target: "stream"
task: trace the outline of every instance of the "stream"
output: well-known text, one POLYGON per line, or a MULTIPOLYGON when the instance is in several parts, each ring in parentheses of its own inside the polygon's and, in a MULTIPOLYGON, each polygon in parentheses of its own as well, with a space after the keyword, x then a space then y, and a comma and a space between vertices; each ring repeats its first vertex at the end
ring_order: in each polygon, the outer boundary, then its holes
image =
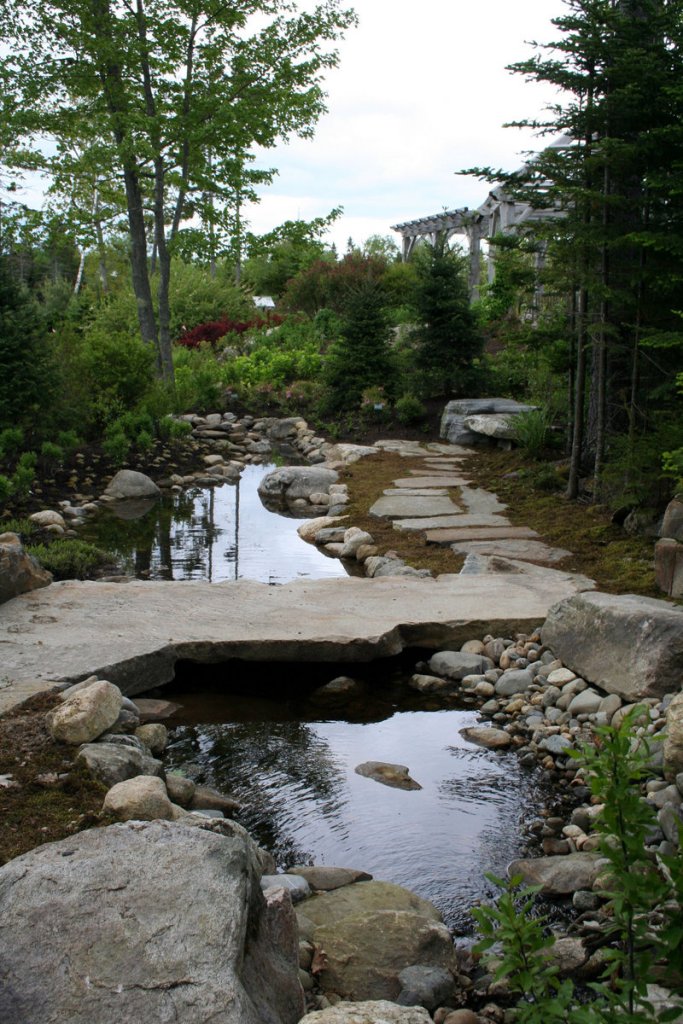
MULTIPOLYGON (((212 666, 178 663, 175 682, 161 692, 183 706, 175 717, 166 766, 237 797, 243 805, 237 818, 276 859, 279 868, 311 863, 361 868, 378 878, 401 884, 435 903, 453 930, 465 935, 473 929, 468 909, 491 892, 483 873, 504 874, 507 863, 524 852, 521 824, 539 803, 537 772, 522 767, 514 753, 494 753, 465 742, 458 731, 479 721, 475 711, 415 693, 407 683, 422 652, 412 651, 397 659, 354 665, 226 663, 212 666), (422 789, 411 791, 391 788, 355 773, 355 766, 369 760, 405 764, 422 789), (314 689, 343 673, 363 682, 363 697, 340 706, 319 703, 314 689)), ((141 578, 222 582, 245 577, 275 585, 300 578, 345 577, 345 565, 299 539, 296 531, 300 521, 265 510, 256 491, 259 481, 273 466, 246 466, 239 483, 191 489, 165 498, 139 519, 123 520, 104 513, 90 530, 87 538, 115 552, 122 571, 141 578)))

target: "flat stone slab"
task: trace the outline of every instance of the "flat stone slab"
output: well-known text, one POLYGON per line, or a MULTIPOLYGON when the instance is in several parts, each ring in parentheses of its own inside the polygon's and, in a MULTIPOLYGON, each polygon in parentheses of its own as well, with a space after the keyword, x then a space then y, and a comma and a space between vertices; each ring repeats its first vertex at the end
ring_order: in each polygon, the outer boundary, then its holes
POLYGON ((482 514, 489 515, 504 511, 508 506, 501 502, 495 494, 482 488, 471 488, 463 485, 460 492, 461 499, 468 512, 474 514, 482 514))
MULTIPOLYGON (((238 658, 254 661, 367 662, 379 657, 394 656, 410 645, 456 650, 471 635, 512 635, 535 628, 553 605, 577 592, 574 584, 515 575, 471 577, 453 575, 442 579, 399 577, 299 580, 278 587, 246 580, 214 584, 200 582, 132 581, 126 584, 88 581, 64 581, 14 599, 3 605, 0 629, 0 657, 5 685, 0 691, 0 712, 29 696, 22 684, 29 680, 34 693, 58 681, 76 682, 95 674, 120 686, 126 694, 137 694, 171 681, 179 658, 212 664, 238 658)), ((222 674, 229 683, 228 665, 222 674)))
POLYGON ((421 471, 413 471, 416 475, 406 478, 401 478, 393 481, 395 487, 400 488, 443 488, 458 487, 468 483, 463 477, 453 474, 426 475, 421 471))
POLYGON ((538 533, 529 527, 515 527, 507 525, 494 527, 487 526, 466 528, 456 526, 455 528, 439 528, 427 530, 426 540, 430 543, 446 544, 465 541, 520 539, 535 539, 539 537, 538 533))
POLYGON ((595 590, 595 581, 585 575, 569 572, 559 569, 540 566, 524 561, 485 555, 469 553, 461 570, 462 575, 520 574, 548 580, 555 578, 559 581, 574 581, 578 591, 595 590))
POLYGON ((472 527, 498 527, 509 526, 508 522, 504 517, 493 515, 478 515, 463 513, 459 515, 447 515, 419 518, 396 519, 393 524, 394 529, 403 530, 433 530, 459 526, 463 528, 472 527))
POLYGON ((473 554, 497 556, 504 558, 510 558, 535 564, 555 564, 571 556, 571 552, 565 549, 555 548, 537 540, 515 539, 497 539, 459 542, 450 545, 455 554, 473 554))
POLYGON ((387 489, 383 491, 383 495, 393 497, 419 496, 426 497, 447 497, 448 493, 447 489, 429 488, 397 488, 395 489, 387 489))
POLYGON ((384 496, 378 499, 369 510, 370 516, 391 518, 404 517, 430 517, 460 513, 461 509, 447 496, 421 496, 408 495, 404 496, 384 496))

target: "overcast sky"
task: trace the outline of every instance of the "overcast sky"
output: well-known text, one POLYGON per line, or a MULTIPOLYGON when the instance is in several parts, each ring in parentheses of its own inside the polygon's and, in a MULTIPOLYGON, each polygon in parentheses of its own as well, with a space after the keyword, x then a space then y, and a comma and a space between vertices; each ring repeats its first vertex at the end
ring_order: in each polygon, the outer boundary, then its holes
POLYGON ((505 71, 505 65, 532 56, 528 41, 548 42, 558 35, 549 20, 567 10, 562 0, 349 0, 360 20, 341 45, 341 66, 327 77, 328 113, 320 122, 313 141, 296 140, 265 155, 263 164, 280 169, 273 185, 264 190, 260 205, 245 211, 254 232, 266 232, 286 219, 324 217, 334 206, 344 206, 344 215, 327 236, 344 252, 349 235, 358 243, 372 234, 391 234, 391 225, 449 208, 476 207, 486 198, 487 187, 473 178, 456 177, 455 170, 480 164, 513 169, 523 163, 523 154, 542 145, 530 132, 501 126, 508 121, 538 116, 554 96, 550 90, 505 71))

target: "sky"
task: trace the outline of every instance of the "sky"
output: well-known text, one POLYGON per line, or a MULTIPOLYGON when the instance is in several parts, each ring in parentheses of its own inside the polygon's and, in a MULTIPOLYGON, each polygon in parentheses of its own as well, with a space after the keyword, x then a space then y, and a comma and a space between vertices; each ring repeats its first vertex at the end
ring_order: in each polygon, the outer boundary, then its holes
POLYGON ((532 56, 528 41, 548 42, 558 35, 549 20, 567 10, 560 0, 372 0, 349 0, 360 20, 340 46, 341 65, 326 77, 328 112, 320 121, 313 141, 294 140, 265 153, 258 165, 278 167, 279 173, 272 186, 263 189, 261 204, 244 210, 252 231, 261 234, 288 219, 324 217, 335 207, 344 206, 344 214, 327 235, 342 253, 350 236, 359 244, 372 234, 389 235, 394 224, 460 206, 478 207, 487 196, 487 185, 474 178, 455 176, 458 169, 484 165, 514 169, 524 163, 524 155, 544 145, 531 131, 501 127, 507 121, 538 117, 555 96, 551 89, 505 71, 506 65, 532 56))

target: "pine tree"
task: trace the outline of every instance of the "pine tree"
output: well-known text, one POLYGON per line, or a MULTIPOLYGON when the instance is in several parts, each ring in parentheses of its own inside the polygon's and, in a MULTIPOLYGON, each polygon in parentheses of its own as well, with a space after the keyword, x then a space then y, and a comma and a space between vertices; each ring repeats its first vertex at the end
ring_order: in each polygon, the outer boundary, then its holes
POLYGON ((414 333, 416 363, 420 378, 420 390, 425 397, 458 395, 464 393, 472 379, 474 361, 481 353, 483 344, 470 303, 464 260, 449 247, 444 237, 439 237, 435 245, 423 247, 418 257, 418 278, 414 301, 420 325, 414 333))

